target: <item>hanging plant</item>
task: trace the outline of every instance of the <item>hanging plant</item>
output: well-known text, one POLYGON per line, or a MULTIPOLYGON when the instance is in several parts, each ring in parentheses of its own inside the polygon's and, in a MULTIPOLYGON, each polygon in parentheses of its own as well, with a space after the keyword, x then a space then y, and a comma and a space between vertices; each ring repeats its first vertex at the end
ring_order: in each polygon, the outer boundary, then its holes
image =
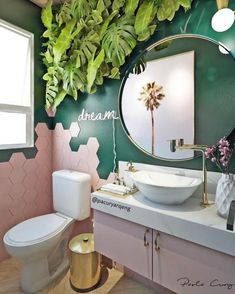
POLYGON ((102 85, 105 77, 117 80, 120 76, 120 68, 124 63, 135 47, 138 41, 145 41, 153 34, 156 29, 156 20, 172 20, 177 10, 182 6, 186 10, 190 8, 192 0, 115 0, 112 2, 109 0, 72 0, 56 7, 52 7, 52 0, 49 0, 47 5, 42 11, 41 20, 46 29, 42 37, 47 40, 43 45, 46 49, 42 54, 47 71, 42 78, 46 81, 46 109, 51 108, 53 111, 62 102, 66 95, 71 95, 76 101, 80 92, 94 93, 97 89, 97 85, 102 85))

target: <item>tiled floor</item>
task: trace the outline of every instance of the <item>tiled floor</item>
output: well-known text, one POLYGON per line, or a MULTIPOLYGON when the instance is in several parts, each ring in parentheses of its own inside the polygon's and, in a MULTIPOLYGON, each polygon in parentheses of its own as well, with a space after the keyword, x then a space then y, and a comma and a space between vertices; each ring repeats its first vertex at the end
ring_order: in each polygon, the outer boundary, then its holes
MULTIPOLYGON (((126 277, 120 272, 113 269, 109 270, 105 270, 102 281, 101 279, 101 285, 97 289, 86 293, 99 294, 104 294, 108 293, 113 294, 158 294, 150 289, 131 279, 126 277)), ((19 278, 19 264, 12 258, 0 263, 0 294, 22 294, 26 293, 20 289, 19 278)), ((66 276, 59 280, 53 283, 45 289, 36 294, 73 294, 78 293, 72 290, 69 284, 69 273, 66 276)))

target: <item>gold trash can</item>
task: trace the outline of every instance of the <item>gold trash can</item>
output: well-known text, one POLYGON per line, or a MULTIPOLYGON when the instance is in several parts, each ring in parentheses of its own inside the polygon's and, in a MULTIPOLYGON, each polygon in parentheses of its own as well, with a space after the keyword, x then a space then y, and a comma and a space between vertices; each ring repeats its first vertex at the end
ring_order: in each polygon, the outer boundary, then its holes
POLYGON ((84 233, 86 234, 81 234, 73 238, 69 243, 69 248, 71 252, 70 265, 70 283, 73 290, 82 292, 81 291, 85 292, 94 289, 100 281, 101 269, 100 263, 101 259, 101 255, 94 251, 94 234, 90 233, 84 233))

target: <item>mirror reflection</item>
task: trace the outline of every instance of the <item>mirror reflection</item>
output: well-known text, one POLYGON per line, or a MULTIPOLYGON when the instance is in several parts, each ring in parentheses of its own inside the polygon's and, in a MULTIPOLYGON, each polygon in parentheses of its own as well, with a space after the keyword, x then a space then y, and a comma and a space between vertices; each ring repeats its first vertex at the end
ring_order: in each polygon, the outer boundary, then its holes
MULTIPOLYGON (((185 143, 213 145, 221 134, 212 131, 207 129, 216 124, 216 119, 227 110, 226 98, 222 103, 220 89, 226 84, 226 80, 231 74, 231 64, 234 60, 231 55, 221 53, 219 45, 209 40, 185 35, 162 41, 148 48, 124 79, 120 90, 119 107, 122 124, 129 138, 143 151, 152 156, 168 160, 183 160, 192 158, 195 152, 191 150, 179 150, 173 153, 169 147, 169 140, 183 138, 185 143), (209 117, 213 108, 215 113, 209 117)), ((229 124, 222 136, 227 135, 233 126, 229 124)), ((224 124, 220 130, 224 132, 224 124)), ((232 115, 230 110, 228 116, 232 115)))

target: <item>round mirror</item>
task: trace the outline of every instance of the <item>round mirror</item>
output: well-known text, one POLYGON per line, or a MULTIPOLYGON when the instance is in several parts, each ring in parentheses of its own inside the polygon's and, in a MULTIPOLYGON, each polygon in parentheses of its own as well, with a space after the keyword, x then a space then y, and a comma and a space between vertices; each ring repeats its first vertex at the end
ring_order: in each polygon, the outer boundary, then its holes
POLYGON ((185 144, 200 144, 213 145, 220 137, 228 135, 234 125, 234 115, 231 108, 234 98, 235 83, 234 70, 234 60, 226 47, 209 39, 193 35, 179 35, 162 40, 148 47, 126 74, 121 85, 119 97, 119 110, 121 121, 125 131, 132 142, 144 152, 154 157, 167 160, 186 160, 194 157, 194 150, 179 150, 171 153, 170 144, 171 139, 184 139, 185 144))

